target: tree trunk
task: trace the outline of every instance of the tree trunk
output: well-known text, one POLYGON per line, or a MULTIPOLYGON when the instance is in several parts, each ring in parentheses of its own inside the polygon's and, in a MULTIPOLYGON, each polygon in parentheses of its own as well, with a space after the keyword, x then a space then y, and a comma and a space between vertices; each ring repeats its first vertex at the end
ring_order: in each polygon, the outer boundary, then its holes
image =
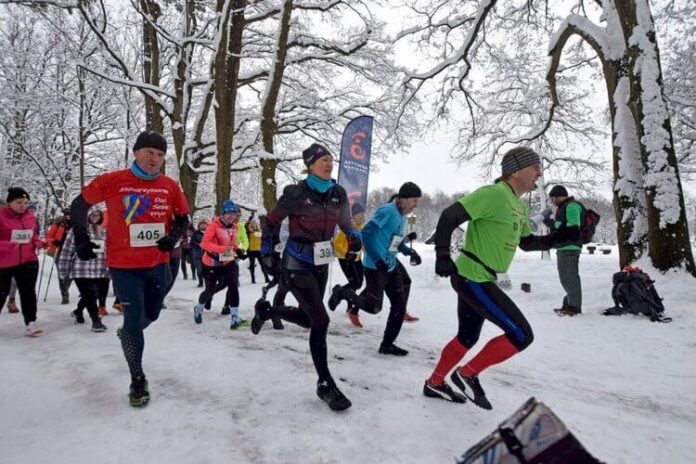
MULTIPOLYGON (((144 82, 157 86, 160 84, 160 58, 157 31, 143 18, 143 78, 144 82)), ((163 120, 158 103, 144 93, 145 104, 146 120, 147 128, 162 134, 164 130, 163 120)), ((157 20, 161 14, 161 10, 158 4, 155 0, 140 0, 140 6, 143 11, 150 16, 153 22, 157 22, 157 20)))
POLYGON ((671 125, 665 100, 662 73, 659 58, 659 49, 654 29, 654 22, 647 0, 616 0, 615 5, 620 17, 627 48, 629 68, 631 72, 629 106, 637 124, 641 159, 644 171, 645 189, 647 204, 649 255, 654 266, 663 271, 683 267, 696 277, 696 270, 691 249, 686 218, 683 193, 673 141, 671 125))
POLYGON ((282 11, 282 16, 279 26, 275 60, 269 74, 263 100, 262 116, 260 125, 261 135, 264 151, 259 161, 261 166, 261 182, 262 196, 265 210, 270 212, 277 200, 276 167, 278 162, 274 155, 274 145, 273 140, 277 130, 277 125, 275 119, 275 110, 282 82, 287 54, 287 45, 290 28, 290 22, 293 6, 293 0, 285 0, 282 11))
MULTIPOLYGON (((215 58, 215 117, 217 157, 217 168, 215 178, 216 203, 215 209, 218 214, 223 201, 230 198, 231 190, 231 163, 234 139, 237 84, 239 75, 240 57, 242 46, 242 36, 245 26, 244 9, 248 0, 230 0, 233 6, 221 20, 222 36, 215 58)), ((217 13, 223 13, 225 0, 217 0, 217 13)))

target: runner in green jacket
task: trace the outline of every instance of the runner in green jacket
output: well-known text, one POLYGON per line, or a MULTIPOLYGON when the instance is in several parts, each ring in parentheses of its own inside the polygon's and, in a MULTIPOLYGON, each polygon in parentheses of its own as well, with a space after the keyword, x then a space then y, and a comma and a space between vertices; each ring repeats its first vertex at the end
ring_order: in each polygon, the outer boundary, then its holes
POLYGON ((529 346, 533 340, 532 329, 521 311, 500 287, 508 280, 506 274, 518 246, 526 251, 552 248, 556 236, 533 236, 530 231, 527 206, 518 197, 537 188, 536 183, 542 172, 539 155, 528 147, 517 147, 507 152, 502 159, 502 177, 493 185, 481 187, 444 210, 439 220, 435 235, 436 259, 436 272, 439 276, 451 277, 451 283, 458 296, 458 311, 459 327, 457 335, 444 347, 439 362, 423 387, 426 396, 462 403, 468 398, 481 408, 493 409, 477 377, 487 367, 500 363, 529 346), (484 320, 489 320, 503 330, 504 334, 490 340, 472 359, 452 373, 451 380, 465 395, 455 392, 445 381, 445 377, 478 340, 484 320), (454 263, 450 256, 451 232, 464 221, 469 221, 464 247, 454 263))

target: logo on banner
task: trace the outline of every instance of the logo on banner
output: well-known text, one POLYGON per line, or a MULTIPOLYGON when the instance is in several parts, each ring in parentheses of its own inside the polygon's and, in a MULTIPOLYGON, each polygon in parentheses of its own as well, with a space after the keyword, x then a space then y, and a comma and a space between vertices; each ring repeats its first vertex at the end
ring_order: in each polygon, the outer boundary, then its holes
POLYGON ((367 136, 367 132, 360 131, 353 134, 352 139, 352 143, 349 148, 349 153, 352 158, 356 160, 363 160, 366 155, 365 151, 362 146, 362 142, 367 136))
POLYGON ((359 203, 361 204, 363 203, 359 200, 362 196, 362 192, 360 191, 352 191, 348 193, 348 196, 349 204, 352 205, 355 203, 359 203))
POLYGON ((151 204, 150 199, 147 195, 132 194, 123 196, 122 203, 124 205, 125 209, 123 216, 127 225, 129 225, 146 212, 151 204))

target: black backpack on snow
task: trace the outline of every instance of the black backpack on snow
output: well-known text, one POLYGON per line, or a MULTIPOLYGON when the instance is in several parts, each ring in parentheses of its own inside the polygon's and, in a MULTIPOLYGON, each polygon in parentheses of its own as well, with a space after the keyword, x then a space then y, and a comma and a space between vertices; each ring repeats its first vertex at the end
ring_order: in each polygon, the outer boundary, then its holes
POLYGON ((627 314, 644 315, 654 322, 670 322, 672 319, 663 315, 665 309, 662 301, 654 286, 654 281, 645 273, 639 268, 635 268, 627 266, 624 270, 613 275, 613 281, 612 296, 615 306, 604 311, 603 315, 616 315, 627 314))

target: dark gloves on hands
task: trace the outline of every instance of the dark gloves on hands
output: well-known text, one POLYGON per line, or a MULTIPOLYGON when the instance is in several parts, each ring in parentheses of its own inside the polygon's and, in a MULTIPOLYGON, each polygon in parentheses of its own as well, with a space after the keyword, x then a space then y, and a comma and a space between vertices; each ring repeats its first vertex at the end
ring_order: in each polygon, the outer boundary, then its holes
POLYGON ((261 263, 264 267, 268 273, 274 276, 279 276, 282 270, 282 267, 280 253, 275 253, 261 257, 261 263))
POLYGON ((410 264, 413 266, 417 266, 421 264, 422 260, 419 254, 414 250, 412 250, 410 256, 410 264))
POLYGON ((412 232, 408 234, 407 234, 406 238, 408 242, 416 240, 417 236, 417 234, 416 232, 412 232))
POLYGON ((235 253, 237 259, 240 260, 244 260, 248 257, 245 251, 241 249, 237 249, 235 253))
POLYGON ((347 237, 348 243, 348 251, 354 252, 358 252, 361 251, 362 247, 362 243, 360 237, 355 235, 354 235, 347 237))
POLYGON ((449 249, 445 248, 441 249, 436 249, 436 256, 435 273, 439 276, 443 277, 447 277, 451 276, 454 271, 455 273, 455 267, 454 263, 451 258, 449 249))
POLYGON ((165 235, 165 236, 158 240, 157 241, 157 246, 160 251, 167 252, 171 251, 176 247, 177 240, 169 235, 165 235))
POLYGON ((93 250, 99 248, 99 245, 92 242, 88 239, 85 239, 75 243, 75 250, 77 255, 79 259, 85 261, 96 258, 96 255, 93 250))

